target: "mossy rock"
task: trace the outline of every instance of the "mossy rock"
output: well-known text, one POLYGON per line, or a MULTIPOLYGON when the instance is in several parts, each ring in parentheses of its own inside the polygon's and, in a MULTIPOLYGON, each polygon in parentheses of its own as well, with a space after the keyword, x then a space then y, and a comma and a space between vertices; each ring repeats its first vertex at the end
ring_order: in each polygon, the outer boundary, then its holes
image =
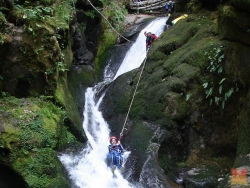
POLYGON ((227 40, 239 42, 249 46, 250 44, 250 35, 249 24, 250 13, 240 11, 231 6, 222 6, 220 10, 219 9, 218 22, 218 29, 219 35, 221 39, 227 39, 227 40))
POLYGON ((250 68, 248 62, 249 55, 248 52, 250 48, 244 44, 235 42, 227 41, 225 44, 226 49, 225 52, 225 57, 228 57, 225 62, 225 70, 228 75, 231 75, 232 78, 236 80, 238 79, 241 85, 245 86, 249 84, 249 80, 248 77, 250 68), (231 62, 235 62, 236 63, 231 63, 231 62))
POLYGON ((250 2, 247 0, 230 0, 230 2, 236 9, 243 10, 250 12, 250 2))
POLYGON ((1 148, 6 150, 9 156, 9 160, 1 156, 1 160, 3 160, 24 178, 30 187, 49 187, 49 185, 53 185, 60 184, 67 188, 68 183, 65 179, 63 173, 64 170, 56 155, 56 150, 64 148, 68 144, 75 142, 76 138, 70 133, 64 125, 65 112, 61 109, 51 103, 51 102, 33 98, 19 99, 12 97, 5 97, 0 100, 1 109, 0 113, 1 131, 1 148))
POLYGON ((0 44, 4 44, 5 43, 6 44, 7 42, 7 44, 12 42, 12 38, 6 33, 0 33, 0 44))
MULTIPOLYGON (((131 144, 134 138, 131 136, 138 122, 148 121, 147 122, 160 124, 164 128, 168 130, 175 140, 168 141, 172 147, 177 145, 187 149, 189 141, 188 136, 188 132, 191 126, 204 141, 205 150, 198 148, 197 156, 193 158, 187 150, 180 152, 180 156, 186 156, 176 162, 187 162, 189 168, 196 166, 201 168, 204 163, 206 168, 211 168, 208 173, 204 171, 204 176, 195 177, 198 183, 206 179, 210 187, 218 185, 217 178, 227 174, 234 161, 237 148, 237 138, 239 132, 241 137, 238 148, 239 153, 245 153, 249 148, 247 144, 250 139, 242 140, 248 135, 247 127, 248 118, 246 118, 247 110, 242 112, 243 104, 239 102, 245 99, 247 91, 243 89, 241 93, 235 92, 227 101, 223 110, 221 102, 214 103, 214 99, 219 92, 219 86, 224 85, 221 94, 224 97, 227 90, 233 87, 236 89, 235 81, 241 87, 240 82, 245 86, 248 86, 247 75, 248 69, 247 60, 249 48, 243 44, 220 40, 215 31, 216 27, 215 19, 206 12, 206 15, 199 14, 191 15, 187 18, 179 21, 172 27, 160 36, 154 43, 148 54, 147 60, 129 115, 129 131, 125 133, 131 144), (207 82, 214 83, 216 90, 211 95, 207 96, 206 91, 203 84, 207 82), (211 59, 215 59, 224 70, 220 73, 211 71, 211 59), (195 164, 194 159, 201 159, 195 164), (227 81, 220 83, 224 77, 227 81), (211 98, 214 104, 209 104, 211 98), (234 58, 240 58, 239 62, 234 58), (237 127, 243 128, 237 131, 237 127), (221 168, 217 166, 223 163, 221 168), (239 55, 240 50, 244 53, 239 55), (220 56, 222 60, 219 62, 220 56)), ((113 82, 108 89, 104 99, 106 107, 105 116, 112 124, 112 130, 118 131, 122 120, 117 120, 114 116, 124 117, 129 106, 142 67, 137 69, 122 75, 113 82), (119 121, 119 124, 113 123, 119 121)), ((161 149, 158 154, 160 163, 165 171, 172 175, 173 181, 175 177, 175 171, 178 167, 174 160, 169 159, 166 151, 161 149)), ((174 148, 170 155, 177 152, 174 148)), ((162 148, 166 148, 164 144, 162 142, 162 148)), ((245 104, 245 109, 248 109, 247 104, 245 104)), ((136 148, 141 146, 132 145, 136 148)))
POLYGON ((196 13, 200 12, 198 11, 201 10, 202 6, 202 3, 199 1, 195 0, 191 0, 187 5, 188 10, 195 14, 196 13))
POLYGON ((0 26, 3 27, 4 27, 7 22, 7 21, 4 14, 1 12, 0 13, 0 26))
MULTIPOLYGON (((249 120, 248 114, 250 109, 249 106, 249 102, 248 102, 243 106, 245 106, 244 111, 243 109, 239 115, 240 125, 239 123, 240 128, 238 136, 237 149, 237 154, 239 155, 243 155, 243 156, 248 154, 250 149, 249 142, 250 140, 249 135, 250 133, 249 128, 249 124, 250 118, 249 120)), ((250 97, 248 91, 247 96, 247 98, 250 97)), ((244 165, 243 163, 242 165, 244 165)))
POLYGON ((16 160, 12 163, 14 169, 22 175, 30 187, 65 187, 65 188, 69 186, 69 182, 65 181, 66 179, 62 176, 63 168, 60 162, 57 158, 56 152, 54 151, 50 148, 42 148, 44 149, 39 149, 28 157, 23 157, 16 160))
POLYGON ((117 36, 111 29, 110 31, 103 32, 99 39, 98 47, 98 51, 94 61, 95 63, 95 70, 99 79, 102 77, 102 70, 106 64, 107 59, 111 54, 111 50, 113 46, 115 43, 117 36))

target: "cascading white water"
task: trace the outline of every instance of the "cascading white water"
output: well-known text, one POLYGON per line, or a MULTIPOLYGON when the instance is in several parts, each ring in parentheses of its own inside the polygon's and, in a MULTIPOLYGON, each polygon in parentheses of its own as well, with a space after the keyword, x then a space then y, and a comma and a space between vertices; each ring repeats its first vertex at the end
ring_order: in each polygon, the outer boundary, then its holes
POLYGON ((114 78, 115 79, 122 74, 139 67, 145 58, 146 56, 146 45, 145 38, 146 38, 144 34, 145 31, 150 32, 155 34, 159 37, 164 30, 164 26, 165 28, 167 18, 158 18, 149 24, 145 29, 141 31, 136 41, 129 50, 126 55, 121 65, 114 78))
MULTIPOLYGON (((95 88, 88 88, 85 94, 85 98, 84 119, 83 126, 85 133, 88 138, 88 142, 85 148, 81 152, 80 154, 74 156, 69 154, 63 154, 59 156, 60 161, 61 161, 68 171, 70 177, 76 186, 80 188, 94 188, 98 187, 103 188, 125 188, 134 187, 119 172, 115 172, 115 179, 109 167, 107 166, 106 159, 108 152, 109 139, 110 133, 109 126, 106 122, 102 116, 102 113, 98 109, 104 95, 99 99, 97 103, 94 102, 95 94, 95 88)), ((122 74, 131 70, 139 67, 143 61, 146 56, 146 52, 144 31, 155 33, 158 37, 163 31, 167 18, 158 18, 150 23, 145 29, 141 31, 136 41, 127 53, 122 63, 113 80, 122 74)), ((124 152, 124 157, 125 162, 130 152, 124 152)), ((106 73, 105 78, 110 77, 106 73)))

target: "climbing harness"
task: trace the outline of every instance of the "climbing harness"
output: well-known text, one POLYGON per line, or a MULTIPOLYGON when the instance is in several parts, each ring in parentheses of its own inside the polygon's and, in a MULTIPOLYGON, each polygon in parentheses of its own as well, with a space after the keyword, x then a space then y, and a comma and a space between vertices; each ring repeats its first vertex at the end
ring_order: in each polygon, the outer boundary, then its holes
POLYGON ((141 71, 140 74, 139 79, 138 79, 136 87, 131 101, 127 114, 125 120, 122 130, 120 134, 120 136, 119 140, 122 138, 124 129, 125 129, 125 127, 128 117, 132 104, 137 90, 137 88, 139 84, 143 70, 144 70, 144 68, 147 58, 147 56, 146 56, 143 62, 143 66, 141 71))
POLYGON ((91 0, 87 0, 94 9, 107 21, 110 26, 118 35, 119 36, 120 36, 129 42, 133 42, 129 40, 122 35, 118 32, 116 30, 111 24, 105 16, 89 1, 91 0))

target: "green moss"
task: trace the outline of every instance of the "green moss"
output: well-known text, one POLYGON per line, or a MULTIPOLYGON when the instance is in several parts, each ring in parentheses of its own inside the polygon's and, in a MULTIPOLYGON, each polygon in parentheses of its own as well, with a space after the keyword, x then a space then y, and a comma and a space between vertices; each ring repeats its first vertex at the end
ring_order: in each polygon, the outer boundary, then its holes
POLYGON ((109 52, 115 43, 117 36, 114 32, 115 31, 109 30, 111 31, 105 32, 103 33, 99 40, 98 50, 97 54, 95 58, 95 67, 96 71, 100 76, 102 69, 103 69, 105 64, 104 64, 109 56, 110 56, 110 52, 109 52))
POLYGON ((192 12, 193 13, 197 13, 202 7, 202 3, 198 1, 192 0, 191 0, 187 5, 188 10, 192 12))
POLYGON ((146 159, 146 156, 147 148, 149 144, 149 140, 152 138, 153 134, 152 130, 149 129, 146 124, 140 121, 135 123, 133 131, 130 133, 128 137, 126 137, 126 140, 129 140, 129 145, 130 145, 134 148, 136 148, 136 154, 139 155, 140 159, 142 159, 138 162, 141 162, 146 159))
POLYGON ((63 168, 56 155, 56 149, 64 147, 65 145, 76 141, 75 137, 71 134, 63 124, 65 116, 65 111, 51 103, 51 102, 40 99, 33 98, 19 99, 12 97, 5 97, 0 100, 0 106, 5 110, 1 113, 1 117, 7 117, 5 118, 1 118, 1 125, 5 131, 1 133, 0 140, 1 138, 1 147, 10 150, 10 160, 9 162, 16 171, 21 174, 27 183, 32 187, 47 187, 50 185, 54 185, 56 181, 59 184, 67 184, 62 177, 63 168))
POLYGON ((231 6, 223 6, 222 8, 222 12, 224 16, 230 17, 234 18, 232 17, 236 17, 236 15, 234 11, 233 12, 234 8, 231 6))
MULTIPOLYGON (((131 118, 139 117, 146 120, 147 119, 153 120, 153 121, 158 119, 162 117, 163 116, 165 101, 166 103, 165 93, 166 95, 165 89, 167 89, 160 84, 156 84, 158 85, 149 86, 151 85, 146 85, 146 87, 141 87, 144 89, 138 89, 130 113, 131 118), (151 102, 149 104, 148 100, 149 101, 151 102), (155 92, 157 89, 157 93, 155 92)), ((154 82, 154 79, 150 81, 154 82)), ((134 89, 131 90, 134 91, 134 89)))
POLYGON ((169 89, 172 89, 170 90, 178 93, 182 93, 185 92, 185 89, 187 85, 182 79, 174 76, 170 77, 172 78, 167 78, 166 83, 169 87, 169 89))
POLYGON ((74 126, 78 129, 80 130, 78 131, 83 131, 82 128, 81 120, 80 116, 78 112, 78 109, 77 104, 74 97, 72 96, 72 92, 69 91, 68 88, 66 81, 61 80, 62 82, 62 83, 57 85, 57 88, 55 92, 55 97, 61 105, 65 107, 65 109, 67 112, 68 117, 74 122, 74 126))
POLYGON ((158 156, 159 163, 161 167, 165 172, 169 178, 173 181, 175 180, 175 174, 174 176, 173 172, 177 167, 177 166, 169 157, 161 155, 158 156))
POLYGON ((4 26, 7 22, 7 21, 4 14, 1 12, 0 13, 0 26, 4 26))
MULTIPOLYGON (((7 102, 9 105, 6 106, 5 112, 11 116, 12 116, 12 119, 19 119, 18 124, 15 124, 17 128, 13 129, 9 125, 4 123, 3 126, 6 130, 13 130, 8 132, 8 137, 12 135, 16 131, 16 137, 12 139, 13 144, 16 139, 20 139, 19 145, 23 147, 28 150, 38 147, 42 146, 43 147, 48 147, 55 148, 57 144, 56 130, 59 123, 60 125, 63 114, 63 112, 57 107, 48 102, 44 103, 43 101, 38 102, 37 100, 33 99, 26 99, 24 103, 28 103, 28 106, 22 106, 23 102, 18 100, 13 100, 22 107, 18 107, 11 102, 11 98, 6 98, 1 102, 7 102), (11 105, 13 109, 8 109, 11 105)), ((8 143, 4 134, 3 136, 4 142, 8 143)))
POLYGON ((4 133, 1 134, 1 140, 3 147, 4 148, 8 148, 6 149, 12 150, 12 146, 11 145, 15 143, 18 143, 19 139, 20 130, 19 132, 18 129, 12 126, 13 125, 9 125, 4 129, 4 133))
POLYGON ((153 54, 151 54, 153 55, 149 57, 150 60, 159 61, 157 60, 162 60, 166 58, 166 54, 160 51, 157 51, 153 54))
POLYGON ((24 158, 20 158, 13 163, 13 168, 24 177, 25 181, 27 182, 30 187, 48 187, 52 185, 56 182, 63 182, 59 174, 62 169, 62 167, 59 161, 57 159, 56 152, 49 148, 43 148, 45 149, 40 149, 35 152, 31 152, 33 153, 28 157, 24 158))
POLYGON ((64 59, 65 69, 70 70, 71 66, 72 66, 73 58, 73 53, 71 49, 71 45, 70 44, 72 43, 69 43, 69 44, 66 48, 62 50, 62 52, 64 55, 64 59))

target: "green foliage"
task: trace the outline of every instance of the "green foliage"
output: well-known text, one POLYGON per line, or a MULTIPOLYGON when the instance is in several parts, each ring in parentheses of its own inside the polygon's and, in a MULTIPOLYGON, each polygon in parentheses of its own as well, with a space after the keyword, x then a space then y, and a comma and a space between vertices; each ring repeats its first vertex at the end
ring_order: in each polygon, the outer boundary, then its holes
POLYGON ((28 7, 24 7, 20 5, 15 5, 15 9, 21 13, 23 19, 26 20, 24 19, 35 21, 42 21, 50 17, 51 8, 50 7, 36 6, 29 6, 29 2, 25 1, 25 5, 28 7))
POLYGON ((94 19, 97 14, 98 13, 94 10, 90 10, 90 11, 85 12, 85 15, 91 18, 92 19, 94 19))
POLYGON ((204 54, 208 59, 210 63, 210 64, 207 68, 211 73, 215 73, 217 70, 217 73, 221 73, 223 72, 222 61, 224 58, 224 54, 220 54, 222 53, 222 48, 220 47, 216 48, 214 48, 210 51, 209 52, 205 52, 205 54, 204 54))
POLYGON ((2 97, 6 97, 9 96, 8 92, 6 92, 2 91, 1 94, 2 97))
POLYGON ((187 94, 186 97, 186 101, 188 101, 191 95, 192 94, 187 94))
POLYGON ((61 168, 59 163, 58 160, 54 160, 58 157, 56 157, 56 152, 49 148, 43 148, 45 149, 40 149, 34 152, 33 153, 30 157, 26 158, 19 158, 19 160, 16 160, 13 165, 15 170, 16 170, 23 176, 30 187, 48 187, 54 179, 58 178, 58 173, 61 168))
POLYGON ((67 24, 69 20, 70 21, 73 17, 73 15, 69 14, 75 9, 68 3, 70 2, 64 1, 56 7, 56 10, 55 15, 56 19, 62 23, 65 23, 65 20, 67 24))
POLYGON ((79 27, 83 33, 86 29, 87 25, 87 24, 83 22, 82 21, 79 25, 81 26, 79 27))
POLYGON ((3 44, 4 42, 4 40, 2 34, 0 32, 0 44, 3 44))
POLYGON ((59 72, 64 72, 70 70, 65 68, 65 64, 62 62, 57 62, 57 65, 59 72))
MULTIPOLYGON (((50 6, 44 6, 40 5, 36 6, 28 1, 25 1, 24 5, 17 4, 14 6, 15 14, 17 18, 18 19, 22 19, 24 22, 25 27, 29 33, 30 32, 34 37, 35 35, 35 30, 40 30, 43 26, 39 23, 44 23, 50 25, 54 29, 58 30, 62 28, 65 29, 69 27, 69 21, 73 19, 74 15, 74 10, 75 10, 72 4, 72 1, 68 0, 66 1, 58 2, 54 2, 54 4, 50 6)), ((51 2, 46 2, 49 3, 51 2)))
POLYGON ((204 54, 207 58, 209 62, 207 69, 211 74, 218 74, 219 80, 209 80, 211 81, 206 80, 202 85, 205 90, 206 98, 208 98, 210 102, 209 101, 210 105, 212 105, 214 101, 217 106, 220 102, 223 110, 225 106, 225 102, 230 98, 233 93, 239 89, 236 82, 234 80, 232 85, 229 84, 229 79, 222 77, 223 69, 222 62, 224 58, 224 55, 221 47, 217 47, 219 48, 214 48, 210 51, 204 54), (227 87, 230 86, 229 88, 227 87))
POLYGON ((56 106, 48 100, 52 96, 43 96, 37 99, 31 98, 19 99, 12 97, 5 97, 0 100, 0 105, 2 108, 1 114, 2 116, 0 125, 4 127, 5 133, 0 135, 0 147, 10 150, 10 161, 13 165, 14 170, 21 174, 30 187, 48 187, 56 181, 62 182, 60 172, 62 171, 62 167, 58 160, 55 150, 59 148, 65 147, 65 145, 76 141, 75 137, 71 134, 63 124, 66 117, 67 119, 66 113, 63 109, 56 106))
MULTIPOLYGON (((62 124, 66 117, 66 113, 61 108, 57 107, 50 102, 46 101, 47 102, 40 100, 40 102, 36 102, 27 106, 23 106, 23 102, 17 99, 13 98, 3 98, 0 104, 9 104, 4 106, 5 113, 10 113, 14 118, 18 119, 18 125, 20 126, 19 135, 20 140, 19 145, 15 146, 20 147, 27 151, 31 151, 35 148, 45 147, 56 148, 58 143, 57 128, 58 124, 62 124)), ((29 98, 26 102, 25 100, 24 103, 30 103, 29 98)), ((3 124, 4 127, 8 125, 3 124)))
POLYGON ((126 8, 125 5, 123 5, 121 1, 114 1, 100 0, 103 4, 104 9, 103 10, 102 12, 108 20, 112 25, 115 28, 119 30, 121 29, 121 24, 127 14, 128 13, 126 8))
POLYGON ((51 0, 42 0, 43 4, 46 5, 50 5, 52 3, 51 0))
MULTIPOLYGON (((4 14, 0 11, 0 26, 2 26, 6 24, 7 22, 7 21, 4 14)), ((1 30, 1 29, 0 28, 0 30, 1 30)))
POLYGON ((7 21, 4 14, 1 12, 1 6, 0 8, 0 45, 4 43, 5 41, 5 36, 6 38, 5 34, 6 30, 5 24, 6 26, 7 21))

